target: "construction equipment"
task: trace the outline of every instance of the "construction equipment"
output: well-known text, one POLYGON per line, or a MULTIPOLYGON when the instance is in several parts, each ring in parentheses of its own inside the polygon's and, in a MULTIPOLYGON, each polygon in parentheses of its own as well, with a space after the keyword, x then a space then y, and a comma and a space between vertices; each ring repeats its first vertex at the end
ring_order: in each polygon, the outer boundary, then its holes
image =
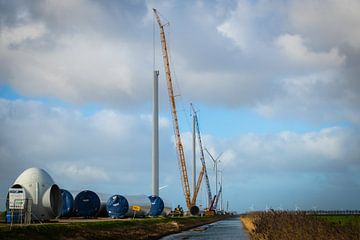
POLYGON ((208 208, 204 210, 205 216, 211 216, 215 215, 216 211, 215 213, 214 206, 214 204, 217 197, 217 195, 214 195, 214 196, 209 207, 210 208, 208 208))
POLYGON ((183 209, 179 204, 176 208, 169 213, 169 216, 174 217, 180 217, 184 215, 184 213, 183 209))
POLYGON ((171 74, 168 54, 168 50, 166 40, 164 29, 164 25, 162 24, 159 16, 156 9, 153 9, 156 19, 160 28, 160 34, 162 49, 163 59, 166 76, 168 93, 170 102, 172 115, 174 132, 179 166, 181 175, 183 191, 184 193, 187 207, 190 211, 192 207, 193 207, 190 200, 190 189, 186 167, 185 156, 181 139, 177 115, 175 99, 171 74))
MULTIPOLYGON (((192 201, 192 205, 196 205, 196 200, 201 184, 204 174, 205 176, 206 184, 207 188, 208 202, 208 206, 212 205, 211 204, 212 200, 212 196, 211 191, 210 184, 207 172, 204 154, 201 136, 198 120, 198 118, 195 110, 192 104, 191 103, 191 107, 192 107, 195 120, 197 134, 199 147, 200 147, 200 152, 201 154, 200 159, 202 163, 202 168, 199 175, 197 182, 196 187, 194 190, 192 201)), ((209 210, 211 210, 210 206, 209 208, 209 210)))
POLYGON ((222 190, 222 185, 220 185, 220 188, 218 194, 216 195, 216 199, 214 205, 214 209, 216 210, 217 209, 217 205, 220 197, 222 193, 221 194, 222 190))

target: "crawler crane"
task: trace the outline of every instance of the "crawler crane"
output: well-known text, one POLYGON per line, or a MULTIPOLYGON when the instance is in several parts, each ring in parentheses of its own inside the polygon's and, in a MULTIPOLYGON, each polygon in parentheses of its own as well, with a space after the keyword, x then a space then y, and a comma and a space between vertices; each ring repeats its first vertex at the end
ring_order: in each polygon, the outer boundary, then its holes
POLYGON ((193 215, 198 214, 199 208, 191 204, 190 189, 187 172, 185 157, 184 151, 181 139, 180 131, 178 121, 175 98, 174 94, 173 85, 171 74, 168 54, 168 50, 164 28, 164 26, 161 22, 160 18, 156 9, 153 9, 155 17, 159 26, 160 30, 160 36, 162 48, 162 52, 165 71, 166 75, 168 95, 169 97, 171 108, 174 132, 178 159, 181 176, 183 190, 185 197, 187 207, 193 215))

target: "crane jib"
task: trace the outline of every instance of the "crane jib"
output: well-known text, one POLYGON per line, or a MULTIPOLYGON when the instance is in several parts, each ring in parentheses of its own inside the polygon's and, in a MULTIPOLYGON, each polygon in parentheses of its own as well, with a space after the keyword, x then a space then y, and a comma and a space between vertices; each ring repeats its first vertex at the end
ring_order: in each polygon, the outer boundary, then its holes
POLYGON ((203 176, 205 175, 206 185, 207 186, 208 202, 209 210, 212 210, 211 204, 212 200, 212 196, 211 191, 210 184, 206 168, 206 166, 203 148, 201 137, 200 129, 196 112, 193 107, 193 109, 196 127, 200 149, 201 156, 200 159, 202 163, 202 168, 197 181, 196 187, 194 190, 192 201, 192 205, 195 205, 197 196, 200 189, 201 184, 203 176))
POLYGON ((162 49, 163 61, 166 74, 167 85, 169 98, 170 103, 172 112, 173 125, 175 136, 180 172, 182 180, 182 184, 183 190, 185 197, 186 203, 189 210, 192 206, 190 199, 190 189, 187 172, 184 152, 183 147, 181 141, 181 137, 179 127, 175 100, 172 81, 167 47, 165 34, 163 24, 162 26, 161 21, 156 9, 153 9, 155 16, 160 28, 160 34, 162 49))

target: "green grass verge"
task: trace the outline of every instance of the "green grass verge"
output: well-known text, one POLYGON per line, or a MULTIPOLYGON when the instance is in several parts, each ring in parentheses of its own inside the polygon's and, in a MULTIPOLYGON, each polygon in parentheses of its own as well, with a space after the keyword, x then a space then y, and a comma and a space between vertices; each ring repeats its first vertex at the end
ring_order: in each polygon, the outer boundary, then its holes
POLYGON ((0 211, 0 222, 5 220, 6 212, 4 212, 0 211))
POLYGON ((350 224, 359 225, 360 227, 360 215, 327 215, 325 216, 318 216, 319 218, 328 222, 336 223, 341 225, 345 225, 350 224))
POLYGON ((4 240, 11 239, 45 239, 49 240, 56 239, 73 239, 80 236, 84 239, 156 239, 163 234, 168 233, 174 233, 187 227, 191 227, 215 220, 221 220, 217 217, 194 217, 168 218, 158 217, 160 218, 130 219, 123 221, 99 221, 79 222, 51 223, 24 225, 13 225, 11 231, 9 224, 0 224, 0 239, 4 240), (174 227, 174 222, 176 222, 180 228, 174 227), (140 229, 142 232, 138 233, 140 229))

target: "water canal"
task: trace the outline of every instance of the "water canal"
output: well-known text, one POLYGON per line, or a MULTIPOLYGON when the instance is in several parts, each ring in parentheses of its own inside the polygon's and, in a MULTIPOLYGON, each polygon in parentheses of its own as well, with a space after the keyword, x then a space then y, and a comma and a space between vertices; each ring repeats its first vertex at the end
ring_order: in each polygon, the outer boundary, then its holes
POLYGON ((220 239, 229 240, 233 239, 242 240, 248 240, 250 239, 243 227, 238 216, 236 217, 230 218, 223 220, 207 225, 202 226, 191 230, 182 232, 177 234, 170 235, 160 239, 165 240, 200 239, 220 239))

